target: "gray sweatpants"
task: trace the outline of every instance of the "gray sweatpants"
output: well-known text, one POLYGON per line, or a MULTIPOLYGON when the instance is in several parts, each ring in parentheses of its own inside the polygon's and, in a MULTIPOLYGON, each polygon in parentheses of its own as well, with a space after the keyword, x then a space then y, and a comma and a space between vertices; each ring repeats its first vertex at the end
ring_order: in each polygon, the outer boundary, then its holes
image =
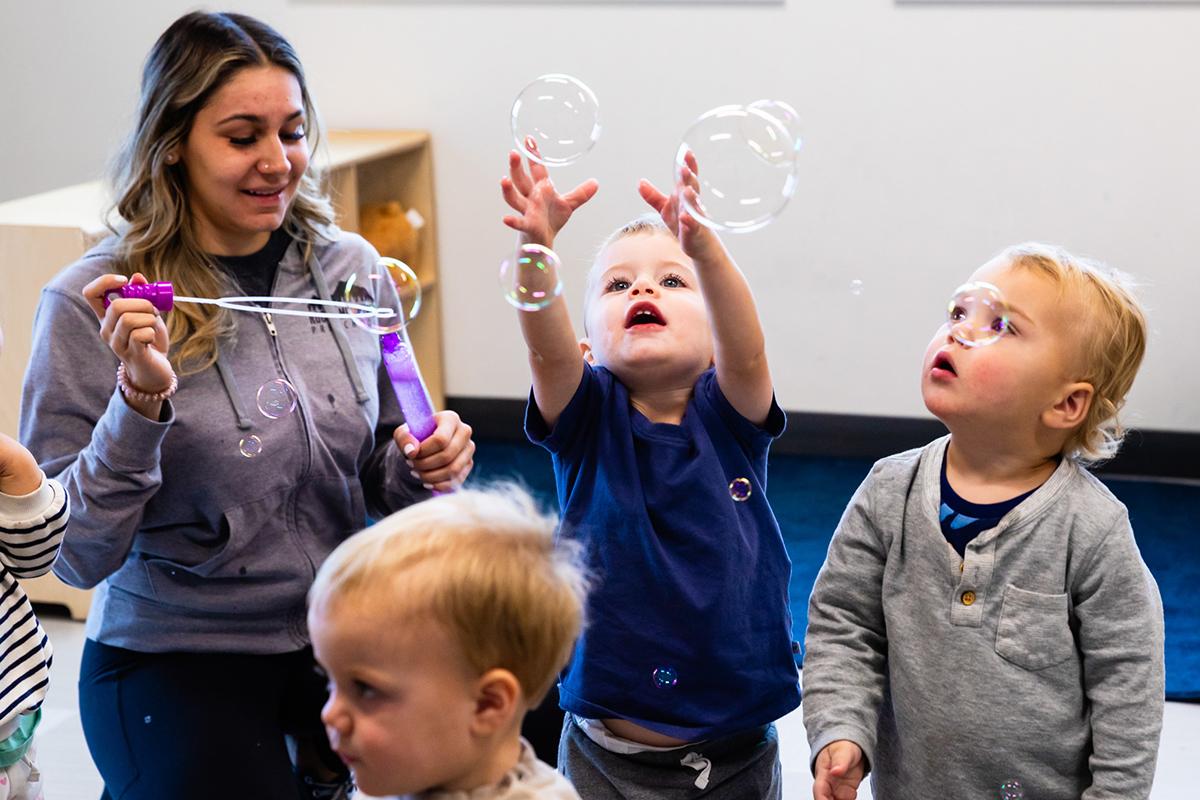
POLYGON ((777 736, 774 724, 664 752, 648 752, 625 755, 611 752, 592 741, 574 722, 571 713, 566 713, 559 747, 558 767, 574 785, 582 800, 691 800, 696 797, 714 800, 780 800, 782 787, 777 736))

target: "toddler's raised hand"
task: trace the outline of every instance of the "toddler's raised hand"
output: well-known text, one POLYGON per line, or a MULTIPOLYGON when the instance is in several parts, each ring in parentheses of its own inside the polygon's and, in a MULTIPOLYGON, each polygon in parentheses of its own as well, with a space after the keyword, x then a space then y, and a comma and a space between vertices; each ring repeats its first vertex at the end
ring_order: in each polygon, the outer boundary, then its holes
POLYGON ((107 294, 127 284, 138 285, 148 281, 138 272, 130 279, 114 274, 100 276, 84 287, 83 294, 101 323, 100 334, 124 365, 128 383, 147 394, 157 394, 168 390, 175 379, 175 373, 167 357, 169 343, 166 325, 159 313, 148 300, 137 298, 116 298, 105 308, 104 299, 107 294))
MULTIPOLYGON (((576 209, 592 198, 598 189, 598 183, 591 178, 564 195, 559 194, 550 179, 545 165, 529 160, 528 173, 522 166, 520 154, 514 150, 509 153, 509 175, 500 179, 504 200, 521 216, 508 215, 503 218, 504 224, 520 232, 527 241, 552 248, 556 236, 576 209)), ((536 145, 531 139, 527 141, 527 148, 536 153, 536 145)))
POLYGON ((816 758, 813 790, 814 800, 854 800, 857 796, 857 789, 864 775, 863 753, 858 745, 848 740, 838 740, 824 747, 816 758))
POLYGON ((681 181, 669 196, 663 193, 647 180, 641 180, 638 185, 640 196, 658 212, 667 226, 678 239, 680 245, 686 254, 694 260, 704 260, 715 254, 722 246, 716 234, 710 229, 698 222, 680 202, 684 199, 694 208, 701 206, 698 199, 699 183, 697 176, 697 163, 692 151, 687 151, 685 158, 685 165, 681 171, 681 181))

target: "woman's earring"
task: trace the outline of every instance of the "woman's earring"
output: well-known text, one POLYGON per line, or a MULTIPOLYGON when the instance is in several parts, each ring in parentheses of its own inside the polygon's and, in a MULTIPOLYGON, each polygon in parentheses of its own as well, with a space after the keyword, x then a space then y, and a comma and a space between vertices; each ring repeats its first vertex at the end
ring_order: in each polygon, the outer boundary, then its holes
POLYGON ((172 165, 176 163, 177 159, 177 155, 173 153, 168 153, 165 157, 165 161, 168 165, 172 165))

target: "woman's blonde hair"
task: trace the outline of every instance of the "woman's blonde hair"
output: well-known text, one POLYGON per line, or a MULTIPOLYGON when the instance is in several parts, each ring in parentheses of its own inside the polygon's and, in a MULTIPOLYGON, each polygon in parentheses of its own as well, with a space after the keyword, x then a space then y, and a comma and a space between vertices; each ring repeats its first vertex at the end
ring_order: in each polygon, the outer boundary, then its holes
POLYGON ((1143 309, 1135 293, 1132 277, 1098 262, 1073 255, 1063 248, 1031 242, 1008 248, 1000 255, 1016 267, 1050 279, 1058 289, 1059 296, 1070 296, 1079 300, 1087 311, 1085 318, 1071 321, 1080 341, 1082 372, 1077 379, 1092 384, 1094 394, 1085 420, 1071 434, 1064 448, 1064 455, 1086 464, 1095 464, 1111 458, 1117 453, 1126 432, 1118 416, 1142 362, 1146 347, 1147 326, 1143 309))
MULTIPOLYGON (((112 210, 121 220, 116 254, 120 269, 128 276, 140 271, 151 281, 171 281, 177 295, 216 297, 236 291, 230 279, 201 248, 190 213, 183 165, 169 166, 165 157, 185 144, 196 115, 237 72, 245 67, 272 66, 283 68, 295 76, 301 91, 309 150, 315 152, 321 141, 321 125, 307 89, 302 66, 292 46, 279 34, 261 21, 241 14, 194 12, 177 19, 154 44, 144 67, 136 126, 114 161, 112 172, 112 210)), ((166 316, 174 359, 184 374, 203 370, 215 361, 218 339, 232 336, 235 328, 231 312, 212 305, 179 304, 166 316)), ((306 262, 316 242, 329 238, 335 215, 319 175, 311 166, 302 178, 282 227, 302 245, 306 262)))
POLYGON ((506 669, 515 675, 530 706, 539 704, 568 660, 582 625, 586 586, 577 546, 572 541, 554 545, 555 517, 539 512, 533 499, 520 487, 505 485, 486 490, 463 490, 416 504, 345 540, 321 566, 309 594, 310 613, 327 614, 330 610, 368 608, 395 619, 397 625, 415 617, 434 620, 452 634, 473 671, 480 675, 494 668, 506 669))

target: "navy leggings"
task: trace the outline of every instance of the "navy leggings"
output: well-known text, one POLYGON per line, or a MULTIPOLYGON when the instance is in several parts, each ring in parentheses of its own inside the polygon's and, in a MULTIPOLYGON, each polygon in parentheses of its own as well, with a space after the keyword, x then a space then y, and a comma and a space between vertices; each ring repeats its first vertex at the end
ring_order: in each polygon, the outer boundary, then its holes
POLYGON ((296 800, 300 798, 284 736, 317 736, 327 750, 319 714, 326 697, 325 681, 315 672, 311 648, 278 655, 187 653, 142 653, 104 645, 88 639, 83 650, 79 686, 80 710, 88 747, 106 786, 105 796, 114 800, 210 800, 215 797, 224 800, 296 800))

